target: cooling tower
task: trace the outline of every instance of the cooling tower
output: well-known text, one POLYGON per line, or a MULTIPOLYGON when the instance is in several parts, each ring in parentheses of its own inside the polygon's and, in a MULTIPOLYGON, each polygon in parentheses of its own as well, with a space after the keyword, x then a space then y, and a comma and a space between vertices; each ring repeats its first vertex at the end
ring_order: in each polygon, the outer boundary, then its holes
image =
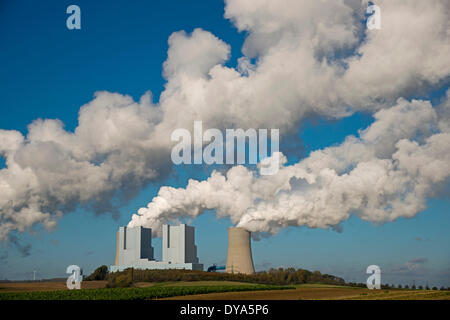
POLYGON ((237 227, 233 227, 228 229, 228 254, 226 268, 226 272, 233 273, 254 274, 254 267, 252 258, 250 232, 242 228, 237 227))

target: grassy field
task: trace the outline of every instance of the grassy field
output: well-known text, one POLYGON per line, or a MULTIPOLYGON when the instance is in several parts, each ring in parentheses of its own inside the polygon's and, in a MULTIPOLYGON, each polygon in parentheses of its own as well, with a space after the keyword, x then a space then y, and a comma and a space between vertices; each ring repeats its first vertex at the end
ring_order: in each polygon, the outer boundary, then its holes
POLYGON ((78 290, 66 290, 36 291, 31 291, 0 292, 0 300, 143 300, 163 298, 175 296, 191 295, 222 292, 249 291, 255 292, 261 290, 286 290, 294 287, 265 285, 242 284, 224 285, 211 284, 207 285, 201 285, 175 286, 169 284, 167 285, 156 285, 145 287, 117 288, 84 289, 78 290))
MULTIPOLYGON (((66 282, 7 282, 5 283, 0 283, 0 293, 11 292, 21 292, 44 291, 67 290, 66 282)), ((229 281, 174 281, 172 282, 138 282, 133 285, 133 287, 141 288, 152 287, 181 286, 227 286, 248 285, 250 283, 229 281)), ((107 281, 83 281, 81 285, 82 289, 100 289, 106 287, 107 281)), ((256 283, 251 285, 257 285, 256 283)))
POLYGON ((252 284, 244 282, 226 281, 174 281, 172 282, 138 282, 133 285, 135 287, 157 287, 186 286, 237 286, 254 285, 259 286, 260 284, 252 284))
POLYGON ((370 292, 365 294, 363 293, 358 296, 349 297, 345 299, 358 300, 450 300, 450 291, 430 290, 379 290, 379 292, 370 292))
POLYGON ((450 291, 428 290, 370 290, 366 288, 313 284, 306 284, 302 285, 297 285, 295 289, 291 289, 279 291, 275 290, 270 290, 258 292, 230 292, 203 294, 179 297, 173 297, 167 298, 179 300, 183 299, 202 300, 450 300, 450 291))
MULTIPOLYGON (((0 283, 0 293, 11 292, 21 292, 44 291, 63 290, 67 290, 66 282, 60 281, 62 282, 45 281, 41 282, 37 281, 38 282, 4 282, 0 283)), ((94 289, 105 288, 107 281, 82 281, 82 289, 94 289)))
POLYGON ((16 283, 0 283, 0 300, 11 299, 48 299, 52 300, 69 299, 80 299, 84 300, 97 299, 171 299, 214 300, 218 299, 225 300, 353 300, 450 300, 450 291, 428 290, 370 290, 363 288, 318 284, 304 284, 293 286, 271 286, 228 281, 194 281, 160 282, 155 283, 145 282, 135 283, 132 288, 105 288, 107 281, 83 281, 81 290, 67 290, 65 282, 38 282, 16 283))

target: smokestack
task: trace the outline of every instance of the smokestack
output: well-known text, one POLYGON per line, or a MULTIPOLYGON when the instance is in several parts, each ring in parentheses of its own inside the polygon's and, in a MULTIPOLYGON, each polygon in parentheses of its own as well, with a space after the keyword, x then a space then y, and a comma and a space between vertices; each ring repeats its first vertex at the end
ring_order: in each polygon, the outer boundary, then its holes
POLYGON ((231 273, 235 273, 252 274, 255 272, 252 258, 251 247, 250 232, 242 228, 238 227, 230 227, 228 230, 228 254, 226 268, 226 272, 231 273))

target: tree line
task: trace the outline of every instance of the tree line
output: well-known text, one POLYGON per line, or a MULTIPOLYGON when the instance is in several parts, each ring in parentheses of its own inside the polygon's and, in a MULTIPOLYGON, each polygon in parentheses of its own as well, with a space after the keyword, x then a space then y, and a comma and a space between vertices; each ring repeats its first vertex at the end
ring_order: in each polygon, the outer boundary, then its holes
POLYGON ((286 268, 271 269, 268 271, 262 271, 251 275, 236 273, 207 272, 203 271, 170 269, 166 270, 145 270, 129 268, 120 272, 108 273, 107 266, 101 266, 95 270, 92 274, 83 280, 107 280, 110 287, 122 286, 126 286, 130 285, 134 282, 157 282, 180 281, 234 281, 254 283, 280 285, 313 283, 332 284, 345 285, 344 279, 328 274, 323 274, 319 271, 309 271, 304 269, 286 268))
MULTIPOLYGON (((338 285, 356 287, 366 287, 366 283, 347 282, 342 278, 328 274, 323 274, 319 271, 311 271, 303 269, 287 268, 272 268, 267 271, 262 271, 249 275, 238 273, 208 272, 202 271, 173 269, 161 270, 145 270, 129 268, 119 272, 109 273, 107 265, 103 265, 95 270, 92 274, 85 278, 86 281, 95 280, 108 280, 108 287, 124 287, 129 286, 135 282, 164 282, 187 281, 233 281, 263 284, 282 285, 291 285, 312 283, 338 285)), ((382 284, 381 289, 433 290, 439 290, 435 285, 431 289, 427 284, 424 288, 422 285, 417 286, 386 284, 382 284)), ((446 288, 442 286, 440 290, 450 290, 450 287, 446 288)))

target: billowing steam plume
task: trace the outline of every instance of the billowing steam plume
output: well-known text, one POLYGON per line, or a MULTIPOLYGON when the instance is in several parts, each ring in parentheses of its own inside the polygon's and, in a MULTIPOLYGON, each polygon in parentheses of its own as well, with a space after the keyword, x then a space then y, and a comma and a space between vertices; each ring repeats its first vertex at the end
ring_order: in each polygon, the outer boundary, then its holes
MULTIPOLYGON (((196 217, 207 209, 215 209, 219 217, 230 217, 232 222, 253 232, 268 232, 274 234, 284 227, 305 225, 314 228, 336 227, 352 213, 357 213, 362 219, 378 223, 395 220, 400 217, 411 217, 425 209, 426 200, 450 175, 450 133, 447 121, 439 122, 437 114, 429 102, 400 99, 394 107, 376 112, 374 123, 360 132, 359 137, 348 136, 341 145, 313 152, 309 157, 294 165, 282 167, 277 174, 270 176, 261 176, 242 166, 233 167, 224 175, 215 171, 206 181, 190 180, 186 188, 163 187, 147 208, 142 208, 133 216, 130 226, 144 225, 159 230, 162 223, 184 216, 196 217)), ((450 110, 447 103, 447 115, 450 110)))
POLYGON ((0 130, 0 154, 6 161, 6 167, 0 171, 0 240, 7 238, 11 231, 27 231, 40 224, 49 229, 55 226, 59 217, 81 205, 98 213, 115 211, 121 200, 126 201, 148 183, 162 179, 170 170, 171 132, 177 128, 192 128, 194 120, 202 120, 205 128, 279 128, 284 135, 295 132, 302 120, 311 115, 337 119, 361 110, 374 113, 377 121, 357 138, 351 136, 340 146, 318 151, 296 165, 283 167, 276 176, 260 177, 243 167, 234 167, 224 176, 215 172, 206 182, 191 181, 186 189, 161 188, 160 195, 130 223, 155 226, 166 220, 186 214, 196 216, 206 208, 216 208, 218 216, 230 215, 234 222, 251 230, 273 232, 287 225, 307 225, 313 227, 335 226, 354 211, 367 220, 388 221, 400 216, 412 216, 424 208, 426 198, 448 175, 448 123, 436 119, 448 119, 448 107, 436 112, 427 101, 396 100, 428 95, 431 90, 447 85, 450 74, 450 27, 450 6, 447 0, 429 2, 420 0, 396 1, 376 1, 382 9, 382 29, 369 31, 363 22, 368 1, 348 0, 335 1, 295 0, 226 0, 225 15, 240 30, 248 33, 237 68, 224 67, 230 53, 230 46, 207 31, 196 29, 190 34, 175 32, 170 36, 168 56, 164 64, 165 90, 155 105, 148 92, 136 103, 132 98, 115 93, 97 92, 94 100, 80 108, 78 128, 68 133, 59 120, 37 120, 30 125, 26 136, 15 130, 0 130))

